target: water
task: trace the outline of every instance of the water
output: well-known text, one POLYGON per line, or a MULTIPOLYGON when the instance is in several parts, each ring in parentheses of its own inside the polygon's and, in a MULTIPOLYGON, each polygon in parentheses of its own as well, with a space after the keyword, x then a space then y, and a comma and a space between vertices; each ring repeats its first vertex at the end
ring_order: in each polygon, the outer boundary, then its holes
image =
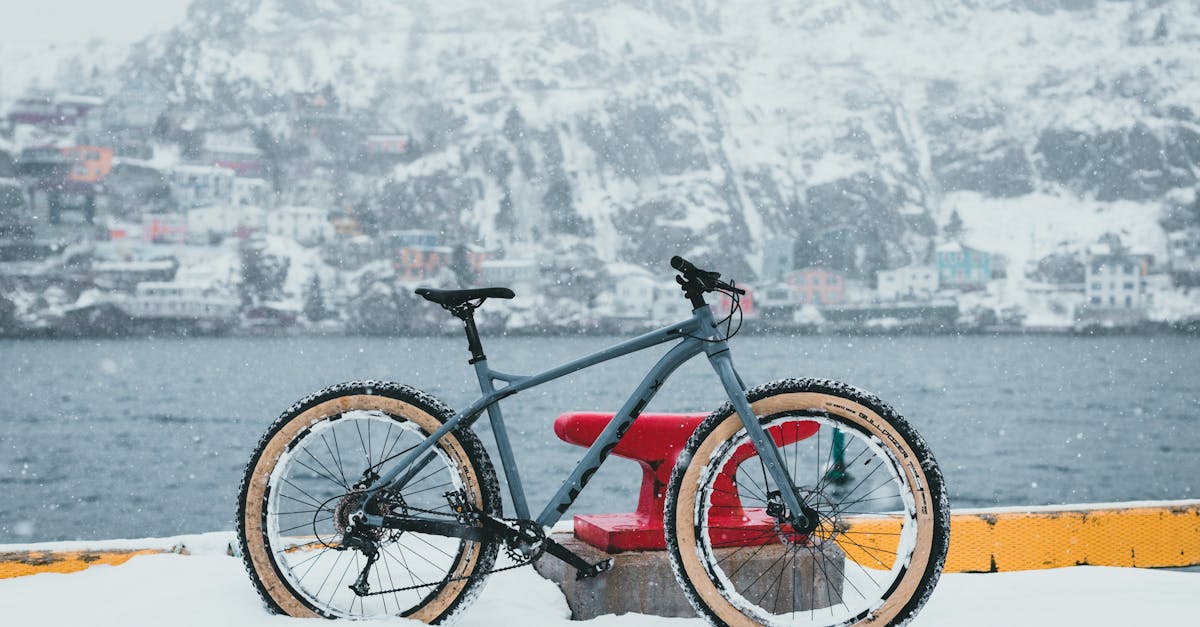
MULTIPOLYGON (((0 542, 155 536, 232 529, 237 489, 244 463, 263 430, 295 400, 330 383, 363 378, 393 379, 421 387, 459 408, 477 396, 462 338, 338 338, 232 338, 0 342, 0 391, 0 542)), ((818 376, 840 379, 876 393, 899 410, 926 437, 945 472, 954 507, 1192 498, 1200 494, 1200 390, 1196 383, 1200 339, 1185 337, 759 337, 735 338, 734 359, 748 384, 786 376, 818 376)), ((585 371, 506 400, 504 407, 533 510, 538 511, 583 452, 555 438, 550 424, 562 410, 618 408, 662 350, 655 349, 585 371)), ((493 366, 507 372, 530 373, 611 344, 616 338, 484 338, 493 366)), ((599 472, 570 513, 633 510, 641 473, 635 463, 613 457, 599 472)), ((709 411, 723 400, 704 359, 687 364, 665 386, 649 411, 709 411)))

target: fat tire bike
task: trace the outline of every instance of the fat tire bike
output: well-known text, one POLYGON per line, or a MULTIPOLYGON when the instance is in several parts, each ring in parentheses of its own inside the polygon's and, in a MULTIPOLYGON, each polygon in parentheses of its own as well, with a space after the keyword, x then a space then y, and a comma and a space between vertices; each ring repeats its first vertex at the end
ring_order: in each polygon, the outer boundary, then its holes
POLYGON ((927 600, 939 577, 948 547, 949 509, 941 473, 925 441, 897 412, 871 394, 838 382, 810 378, 784 379, 748 388, 734 368, 729 341, 743 289, 676 256, 670 261, 684 296, 692 306, 691 317, 535 375, 519 376, 490 368, 474 320, 474 311, 488 298, 514 298, 512 290, 500 287, 453 290, 419 288, 416 292, 462 320, 482 396, 459 412, 412 386, 365 380, 332 386, 294 403, 263 435, 247 465, 240 488, 237 530, 245 568, 269 611, 300 617, 355 618, 402 616, 433 624, 451 621, 479 593, 489 573, 549 558, 564 560, 581 577, 603 577, 613 561, 589 562, 555 541, 547 531, 566 511, 669 376, 687 360, 704 353, 729 400, 697 426, 675 466, 667 490, 664 524, 668 561, 694 610, 714 625, 900 625, 910 620, 927 600), (531 516, 499 402, 533 387, 605 361, 672 341, 674 345, 658 360, 538 515, 531 516), (497 473, 472 424, 487 415, 513 503, 506 518, 497 473), (717 322, 704 296, 717 291, 732 299, 730 315, 717 322), (497 569, 502 548, 512 561, 497 569))

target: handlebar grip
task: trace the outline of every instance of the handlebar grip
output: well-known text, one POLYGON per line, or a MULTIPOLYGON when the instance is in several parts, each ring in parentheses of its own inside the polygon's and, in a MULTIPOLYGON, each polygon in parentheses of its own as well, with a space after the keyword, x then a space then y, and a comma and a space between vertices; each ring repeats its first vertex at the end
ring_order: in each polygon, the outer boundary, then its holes
POLYGON ((685 273, 694 273, 696 269, 694 265, 677 255, 671 258, 670 263, 671 267, 676 270, 685 273))

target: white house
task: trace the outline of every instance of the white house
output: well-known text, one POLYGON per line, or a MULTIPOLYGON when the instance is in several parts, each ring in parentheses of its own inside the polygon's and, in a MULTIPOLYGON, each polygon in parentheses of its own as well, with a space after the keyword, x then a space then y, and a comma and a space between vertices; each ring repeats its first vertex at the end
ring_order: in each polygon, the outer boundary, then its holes
POLYGON ((1130 253, 1122 250, 1115 250, 1107 245, 1102 244, 1092 248, 1085 270, 1085 295, 1086 303, 1089 308, 1125 309, 1129 310, 1142 308, 1150 304, 1150 297, 1146 284, 1146 279, 1152 259, 1151 255, 1130 253))
POLYGON ((178 165, 171 170, 170 183, 172 195, 181 206, 187 208, 218 204, 229 204, 233 196, 235 174, 233 170, 214 166, 194 165, 178 165))
POLYGON ((261 207, 226 205, 222 204, 190 209, 187 213, 187 234, 189 238, 200 241, 208 241, 216 237, 232 236, 240 232, 262 231, 266 225, 266 213, 261 207))
POLYGON ((653 314, 657 281, 654 275, 646 269, 632 264, 622 263, 611 263, 607 266, 610 279, 609 309, 612 315, 621 318, 648 318, 653 314))
POLYGON ((297 207, 293 206, 279 208, 266 213, 266 229, 268 234, 290 238, 302 244, 310 245, 319 243, 333 239, 334 229, 328 218, 328 212, 324 209, 312 207, 297 207))
POLYGON ((939 274, 936 267, 925 265, 910 265, 903 267, 879 272, 877 278, 877 290, 878 298, 883 301, 908 300, 928 300, 939 288, 939 274))
POLYGON ((269 184, 261 178, 245 177, 236 177, 233 182, 230 200, 230 204, 237 206, 244 206, 267 207, 271 205, 272 190, 269 184))
POLYGON ((679 285, 672 283, 668 284, 658 283, 654 289, 654 298, 651 308, 651 317, 654 322, 665 325, 681 321, 690 317, 692 308, 690 303, 686 298, 679 285))
POLYGON ((484 286, 490 286, 509 287, 518 292, 530 292, 537 281, 539 273, 536 261, 531 259, 489 259, 481 262, 478 282, 484 286))
POLYGON ((1171 271, 1181 273, 1200 273, 1200 227, 1193 226, 1182 230, 1168 233, 1168 258, 1171 271))

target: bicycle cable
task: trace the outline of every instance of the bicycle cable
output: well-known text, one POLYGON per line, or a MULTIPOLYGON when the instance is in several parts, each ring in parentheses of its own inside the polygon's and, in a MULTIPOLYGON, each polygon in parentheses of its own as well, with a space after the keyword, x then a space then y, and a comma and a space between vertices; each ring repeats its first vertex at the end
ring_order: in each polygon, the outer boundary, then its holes
POLYGON ((727 341, 736 335, 743 326, 744 314, 740 302, 741 295, 736 287, 736 282, 731 279, 727 289, 720 287, 714 287, 711 291, 726 295, 731 299, 730 310, 728 314, 714 325, 719 328, 724 323, 725 331, 724 338, 720 339, 705 338, 688 334, 682 334, 683 336, 709 343, 714 343, 722 341, 727 341), (732 328, 732 320, 735 313, 738 318, 737 326, 732 328))

